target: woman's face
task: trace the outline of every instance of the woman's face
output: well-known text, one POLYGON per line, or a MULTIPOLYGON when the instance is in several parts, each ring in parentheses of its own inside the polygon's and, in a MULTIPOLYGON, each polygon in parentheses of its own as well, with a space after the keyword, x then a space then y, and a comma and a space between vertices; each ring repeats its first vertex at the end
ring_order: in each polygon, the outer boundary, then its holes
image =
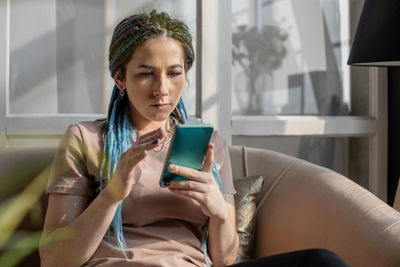
POLYGON ((125 89, 129 99, 131 113, 131 117, 136 127, 146 125, 153 122, 162 122, 166 120, 177 105, 183 90, 185 82, 184 57, 184 53, 181 44, 177 41, 171 38, 159 38, 155 39, 150 39, 145 42, 135 50, 130 61, 126 67, 126 76, 121 81, 118 71, 114 77, 117 85, 120 89, 125 89))

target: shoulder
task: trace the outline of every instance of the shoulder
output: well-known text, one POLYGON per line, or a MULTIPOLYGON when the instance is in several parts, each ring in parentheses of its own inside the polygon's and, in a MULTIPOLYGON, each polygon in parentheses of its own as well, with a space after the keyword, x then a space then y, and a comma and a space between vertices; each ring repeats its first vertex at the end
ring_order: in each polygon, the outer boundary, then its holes
POLYGON ((85 147, 97 148, 102 147, 103 137, 104 132, 106 127, 106 122, 105 118, 100 120, 80 122, 69 126, 64 135, 61 143, 63 147, 71 146, 81 150, 86 150, 85 147))
POLYGON ((83 134, 102 134, 104 131, 106 127, 106 119, 104 118, 105 119, 100 119, 92 121, 86 121, 80 122, 72 125, 69 127, 76 128, 83 134))
POLYGON ((103 133, 104 130, 106 126, 106 119, 97 119, 99 120, 91 121, 85 121, 74 124, 69 125, 66 131, 67 136, 68 135, 78 135, 83 136, 83 134, 90 133, 94 134, 103 133))

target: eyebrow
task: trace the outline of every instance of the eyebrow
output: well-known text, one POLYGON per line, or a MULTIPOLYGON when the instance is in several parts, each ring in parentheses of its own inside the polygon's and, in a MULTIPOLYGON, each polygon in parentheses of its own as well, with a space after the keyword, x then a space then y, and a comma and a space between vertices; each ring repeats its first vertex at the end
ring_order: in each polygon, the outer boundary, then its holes
MULTIPOLYGON (((140 64, 142 65, 138 65, 137 68, 153 69, 156 67, 150 65, 144 64, 140 64)), ((176 68, 178 67, 183 69, 183 67, 179 64, 175 64, 168 67, 169 68, 176 68)))

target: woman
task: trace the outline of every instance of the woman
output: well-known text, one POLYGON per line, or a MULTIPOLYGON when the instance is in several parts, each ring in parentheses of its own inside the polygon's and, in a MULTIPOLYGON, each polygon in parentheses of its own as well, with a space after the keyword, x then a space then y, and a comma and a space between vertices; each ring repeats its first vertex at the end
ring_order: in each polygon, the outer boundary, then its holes
POLYGON ((234 262, 238 245, 238 239, 235 228, 234 190, 227 144, 217 133, 213 134, 202 168, 198 171, 180 166, 168 165, 169 171, 191 179, 187 181, 174 181, 166 188, 160 188, 158 182, 173 128, 178 123, 185 123, 187 119, 181 96, 186 80, 186 74, 193 64, 194 54, 191 35, 186 25, 180 21, 171 18, 166 14, 153 11, 149 14, 135 15, 122 20, 115 29, 110 46, 109 57, 109 68, 115 84, 110 103, 107 120, 85 122, 70 126, 64 136, 53 163, 47 192, 49 200, 40 250, 42 266, 143 266, 203 266, 207 265, 226 266, 234 262))

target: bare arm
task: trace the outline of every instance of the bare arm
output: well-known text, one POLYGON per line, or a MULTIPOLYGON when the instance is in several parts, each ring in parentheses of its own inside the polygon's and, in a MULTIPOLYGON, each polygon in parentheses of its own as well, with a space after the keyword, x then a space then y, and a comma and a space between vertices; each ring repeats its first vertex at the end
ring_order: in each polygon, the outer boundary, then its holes
POLYGON ((237 250, 238 250, 239 240, 236 232, 235 221, 235 211, 234 196, 229 194, 227 196, 226 205, 222 205, 228 209, 227 217, 223 218, 214 217, 210 217, 209 228, 208 245, 209 249, 209 253, 213 261, 213 266, 225 266, 233 264, 236 258, 237 250))
POLYGON ((107 230, 111 223, 119 203, 129 195, 133 184, 133 175, 134 167, 142 161, 146 155, 146 151, 159 145, 159 142, 153 141, 164 136, 165 132, 160 129, 142 135, 139 132, 137 139, 130 149, 121 155, 118 165, 111 181, 88 207, 88 197, 59 194, 54 193, 50 195, 39 252, 41 257, 42 267, 53 266, 80 266, 90 259, 98 247, 107 230))
POLYGON ((210 217, 208 241, 209 253, 212 260, 213 266, 224 266, 232 264, 235 260, 239 242, 235 225, 235 208, 233 195, 228 194, 226 201, 220 190, 212 174, 213 154, 214 145, 210 144, 207 150, 206 157, 202 169, 199 171, 189 168, 181 166, 169 166, 169 171, 191 179, 186 181, 171 181, 168 187, 174 193, 188 197, 198 203, 204 214, 210 217))
POLYGON ((53 266, 79 266, 86 262, 93 254, 96 250, 107 230, 112 220, 119 202, 112 199, 109 194, 107 188, 86 208, 89 198, 80 196, 57 194, 50 194, 48 208, 46 215, 43 234, 41 240, 41 245, 39 250, 41 258, 42 267, 53 266))

